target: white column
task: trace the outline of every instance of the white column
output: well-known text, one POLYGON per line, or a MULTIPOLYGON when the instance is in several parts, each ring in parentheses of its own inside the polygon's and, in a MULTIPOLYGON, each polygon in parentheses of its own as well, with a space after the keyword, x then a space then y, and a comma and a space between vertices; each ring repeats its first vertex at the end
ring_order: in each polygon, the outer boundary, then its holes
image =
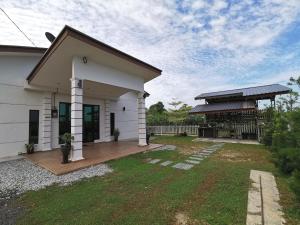
POLYGON ((71 81, 71 134, 74 138, 72 141, 72 149, 70 155, 70 159, 71 161, 75 161, 83 159, 82 152, 83 147, 82 146, 82 113, 83 91, 82 87, 79 87, 78 84, 79 80, 75 78, 72 78, 71 81))
POLYGON ((104 141, 107 142, 111 141, 110 128, 110 100, 106 100, 104 101, 105 107, 104 105, 105 110, 104 108, 105 116, 105 134, 104 141))
POLYGON ((138 95, 138 130, 139 144, 140 146, 144 146, 147 145, 146 140, 146 124, 145 107, 145 100, 143 96, 144 94, 143 92, 139 92, 138 95))
POLYGON ((52 149, 51 142, 51 101, 51 93, 47 93, 43 98, 43 102, 42 119, 42 144, 41 149, 44 151, 50 150, 52 149))

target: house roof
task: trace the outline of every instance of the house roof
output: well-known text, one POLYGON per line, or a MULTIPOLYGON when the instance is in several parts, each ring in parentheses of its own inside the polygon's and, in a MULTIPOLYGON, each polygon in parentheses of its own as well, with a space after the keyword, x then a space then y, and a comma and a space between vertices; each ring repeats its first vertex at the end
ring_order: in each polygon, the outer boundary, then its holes
POLYGON ((15 53, 37 53, 44 54, 46 52, 47 48, 37 47, 26 46, 22 46, 4 45, 0 45, 0 52, 15 53))
POLYGON ((66 25, 52 43, 43 56, 31 72, 27 78, 28 81, 30 82, 40 69, 47 60, 55 51, 63 41, 65 39, 69 36, 79 40, 97 48, 107 52, 123 59, 127 61, 157 73, 161 74, 162 70, 159 69, 130 55, 108 45, 89 36, 71 27, 66 25))
POLYGON ((195 100, 204 99, 213 99, 222 98, 243 97, 257 96, 268 95, 273 95, 284 94, 289 93, 291 89, 285 86, 278 84, 271 84, 273 85, 268 85, 252 87, 237 89, 223 91, 206 93, 201 94, 196 97, 195 96, 195 100))
POLYGON ((211 113, 229 111, 237 111, 248 110, 252 110, 256 109, 255 102, 251 101, 243 101, 241 102, 227 102, 215 103, 198 105, 193 108, 190 112, 191 113, 211 113))

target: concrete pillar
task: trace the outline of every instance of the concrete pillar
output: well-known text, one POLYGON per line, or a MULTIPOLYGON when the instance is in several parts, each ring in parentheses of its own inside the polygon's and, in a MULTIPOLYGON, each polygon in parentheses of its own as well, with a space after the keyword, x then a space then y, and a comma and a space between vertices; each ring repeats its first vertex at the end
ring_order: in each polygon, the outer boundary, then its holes
POLYGON ((105 121, 105 134, 104 141, 107 142, 111 141, 110 126, 110 100, 106 100, 104 101, 104 105, 105 121))
POLYGON ((140 146, 144 146, 147 145, 146 140, 146 123, 145 106, 145 101, 144 94, 143 92, 139 92, 138 95, 138 130, 139 144, 140 146))
POLYGON ((83 98, 83 91, 82 87, 78 84, 83 81, 80 81, 80 80, 76 78, 72 78, 71 81, 71 134, 74 138, 72 141, 72 149, 70 155, 70 159, 71 161, 75 161, 83 159, 82 151, 83 147, 82 142, 82 120, 83 110, 82 106, 83 98))
POLYGON ((52 149, 51 142, 51 132, 52 134, 51 125, 51 93, 47 93, 43 98, 42 107, 42 141, 41 150, 45 151, 50 150, 52 149))

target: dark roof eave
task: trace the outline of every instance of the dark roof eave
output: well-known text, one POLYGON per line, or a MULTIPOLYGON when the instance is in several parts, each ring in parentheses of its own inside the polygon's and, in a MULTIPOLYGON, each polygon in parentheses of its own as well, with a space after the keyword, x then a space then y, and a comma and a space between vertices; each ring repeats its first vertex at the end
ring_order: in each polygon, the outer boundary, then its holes
POLYGON ((198 97, 198 96, 193 99, 198 100, 204 99, 209 100, 214 100, 221 99, 223 100, 228 99, 232 99, 232 97, 240 97, 244 99, 252 99, 250 98, 257 99, 268 99, 277 95, 287 94, 291 92, 293 90, 289 89, 291 90, 285 91, 274 92, 263 94, 250 95, 244 96, 221 96, 203 97, 198 97))
POLYGON ((0 45, 0 52, 10 52, 27 53, 35 53, 44 54, 46 52, 47 48, 37 47, 25 46, 21 46, 5 45, 0 45))
POLYGON ((244 109, 234 109, 222 110, 206 111, 190 112, 188 113, 191 114, 214 114, 219 113, 230 112, 245 111, 257 111, 257 109, 255 108, 248 108, 244 109))
POLYGON ((43 56, 38 63, 27 77, 28 82, 30 82, 36 74, 41 67, 43 63, 47 60, 52 53, 68 35, 79 40, 86 42, 105 51, 113 54, 136 64, 159 74, 163 71, 153 66, 123 52, 106 44, 95 39, 69 26, 65 25, 65 26, 44 54, 43 56))

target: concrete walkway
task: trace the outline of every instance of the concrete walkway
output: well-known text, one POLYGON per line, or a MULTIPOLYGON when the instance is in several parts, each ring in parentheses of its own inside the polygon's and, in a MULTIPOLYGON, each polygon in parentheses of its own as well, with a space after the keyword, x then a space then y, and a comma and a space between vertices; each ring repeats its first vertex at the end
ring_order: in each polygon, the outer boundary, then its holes
POLYGON ((248 193, 248 199, 247 220, 246 225, 281 225, 285 223, 282 210, 279 204, 279 194, 274 176, 271 173, 262 171, 251 170, 250 174, 251 186, 248 193))

